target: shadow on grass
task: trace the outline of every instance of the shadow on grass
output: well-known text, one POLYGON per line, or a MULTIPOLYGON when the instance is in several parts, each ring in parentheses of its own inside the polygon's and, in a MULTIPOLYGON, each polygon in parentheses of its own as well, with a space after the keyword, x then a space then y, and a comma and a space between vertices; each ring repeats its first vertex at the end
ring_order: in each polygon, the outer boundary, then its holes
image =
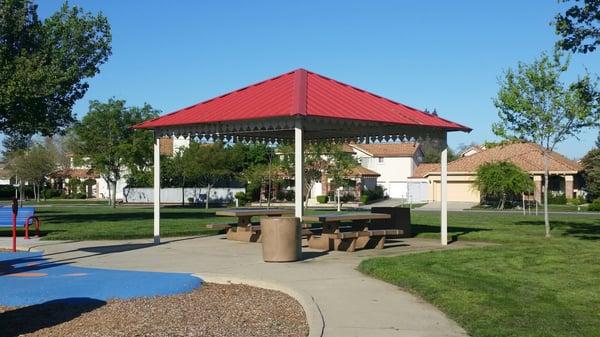
POLYGON ((15 309, 0 313, 0 327, 2 327, 2 336, 19 336, 25 334, 32 333, 42 329, 51 327, 71 320, 83 314, 104 306, 106 302, 100 300, 89 298, 69 298, 67 299, 55 300, 39 304, 15 309))
MULTIPOLYGON (((42 223, 42 227, 44 222, 53 223, 75 223, 98 222, 115 222, 128 221, 151 220, 153 219, 153 215, 152 211, 148 211, 142 212, 138 211, 97 213, 89 213, 85 212, 81 213, 66 213, 58 211, 44 211, 41 215, 42 223)), ((215 212, 202 212, 161 212, 161 218, 167 220, 191 219, 195 220, 205 218, 210 218, 215 217, 215 212)))
MULTIPOLYGON (((550 223, 552 230, 558 230, 562 231, 562 236, 568 236, 584 240, 600 240, 600 219, 592 222, 572 221, 558 221, 550 219, 550 223)), ((515 224, 519 225, 540 226, 544 226, 544 220, 529 220, 527 221, 520 221, 515 224)))
MULTIPOLYGON (((470 227, 462 227, 448 226, 448 232, 451 237, 450 243, 458 241, 459 237, 473 232, 486 231, 490 231, 491 229, 484 228, 470 227)), ((431 233, 440 234, 440 226, 425 225, 419 224, 412 224, 412 236, 415 237, 421 234, 427 233, 431 233)))

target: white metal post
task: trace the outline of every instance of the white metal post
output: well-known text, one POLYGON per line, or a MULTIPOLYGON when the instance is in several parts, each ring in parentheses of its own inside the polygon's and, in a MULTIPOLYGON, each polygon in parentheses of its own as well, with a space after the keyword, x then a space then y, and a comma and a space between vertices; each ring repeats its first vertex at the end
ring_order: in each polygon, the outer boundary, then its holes
POLYGON ((160 241, 160 138, 156 137, 154 148, 154 180, 153 184, 154 192, 153 198, 154 202, 154 243, 159 245, 160 241))
POLYGON ((444 247, 448 244, 447 231, 447 149, 444 149, 441 154, 441 243, 444 247))
POLYGON ((303 182, 304 178, 303 161, 303 131, 302 126, 300 121, 297 121, 295 127, 295 194, 295 216, 301 219, 303 215, 303 182))

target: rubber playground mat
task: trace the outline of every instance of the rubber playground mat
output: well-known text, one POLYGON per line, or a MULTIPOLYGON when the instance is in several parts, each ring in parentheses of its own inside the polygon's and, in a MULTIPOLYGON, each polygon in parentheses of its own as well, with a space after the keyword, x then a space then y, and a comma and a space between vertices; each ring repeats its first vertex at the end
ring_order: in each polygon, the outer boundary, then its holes
POLYGON ((124 299, 138 297, 160 296, 171 295, 191 291, 201 285, 202 280, 190 274, 180 273, 147 272, 80 267, 65 263, 49 262, 41 253, 21 252, 0 252, 0 306, 28 306, 53 301, 76 301, 82 299, 93 299, 103 301, 111 299, 124 299))

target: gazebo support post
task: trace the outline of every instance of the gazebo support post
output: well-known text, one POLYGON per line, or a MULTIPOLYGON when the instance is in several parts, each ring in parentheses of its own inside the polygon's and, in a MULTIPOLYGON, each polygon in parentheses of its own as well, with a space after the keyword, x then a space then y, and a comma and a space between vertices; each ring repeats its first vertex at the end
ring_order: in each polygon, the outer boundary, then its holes
POLYGON ((448 244, 447 233, 447 171, 447 154, 448 150, 444 149, 441 154, 441 242, 442 246, 446 246, 448 244))
POLYGON ((295 217, 302 219, 303 215, 303 183, 304 179, 303 156, 303 130, 302 125, 300 120, 295 121, 295 141, 294 143, 295 149, 294 153, 295 157, 295 211, 295 217))
POLYGON ((153 190, 154 212, 154 223, 153 230, 154 244, 160 244, 160 178, 160 138, 157 136, 155 136, 154 153, 154 173, 153 190))

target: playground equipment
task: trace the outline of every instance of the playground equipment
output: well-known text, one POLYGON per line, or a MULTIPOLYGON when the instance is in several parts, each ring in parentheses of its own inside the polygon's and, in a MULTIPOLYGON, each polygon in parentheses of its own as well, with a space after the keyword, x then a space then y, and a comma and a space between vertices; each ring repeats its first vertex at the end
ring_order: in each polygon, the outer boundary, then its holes
POLYGON ((39 238, 40 220, 35 214, 35 209, 32 207, 18 207, 17 199, 13 199, 12 207, 0 207, 0 227, 12 227, 12 248, 13 252, 16 251, 16 230, 18 225, 21 224, 25 229, 25 239, 29 239, 29 225, 35 225, 36 234, 39 238))

